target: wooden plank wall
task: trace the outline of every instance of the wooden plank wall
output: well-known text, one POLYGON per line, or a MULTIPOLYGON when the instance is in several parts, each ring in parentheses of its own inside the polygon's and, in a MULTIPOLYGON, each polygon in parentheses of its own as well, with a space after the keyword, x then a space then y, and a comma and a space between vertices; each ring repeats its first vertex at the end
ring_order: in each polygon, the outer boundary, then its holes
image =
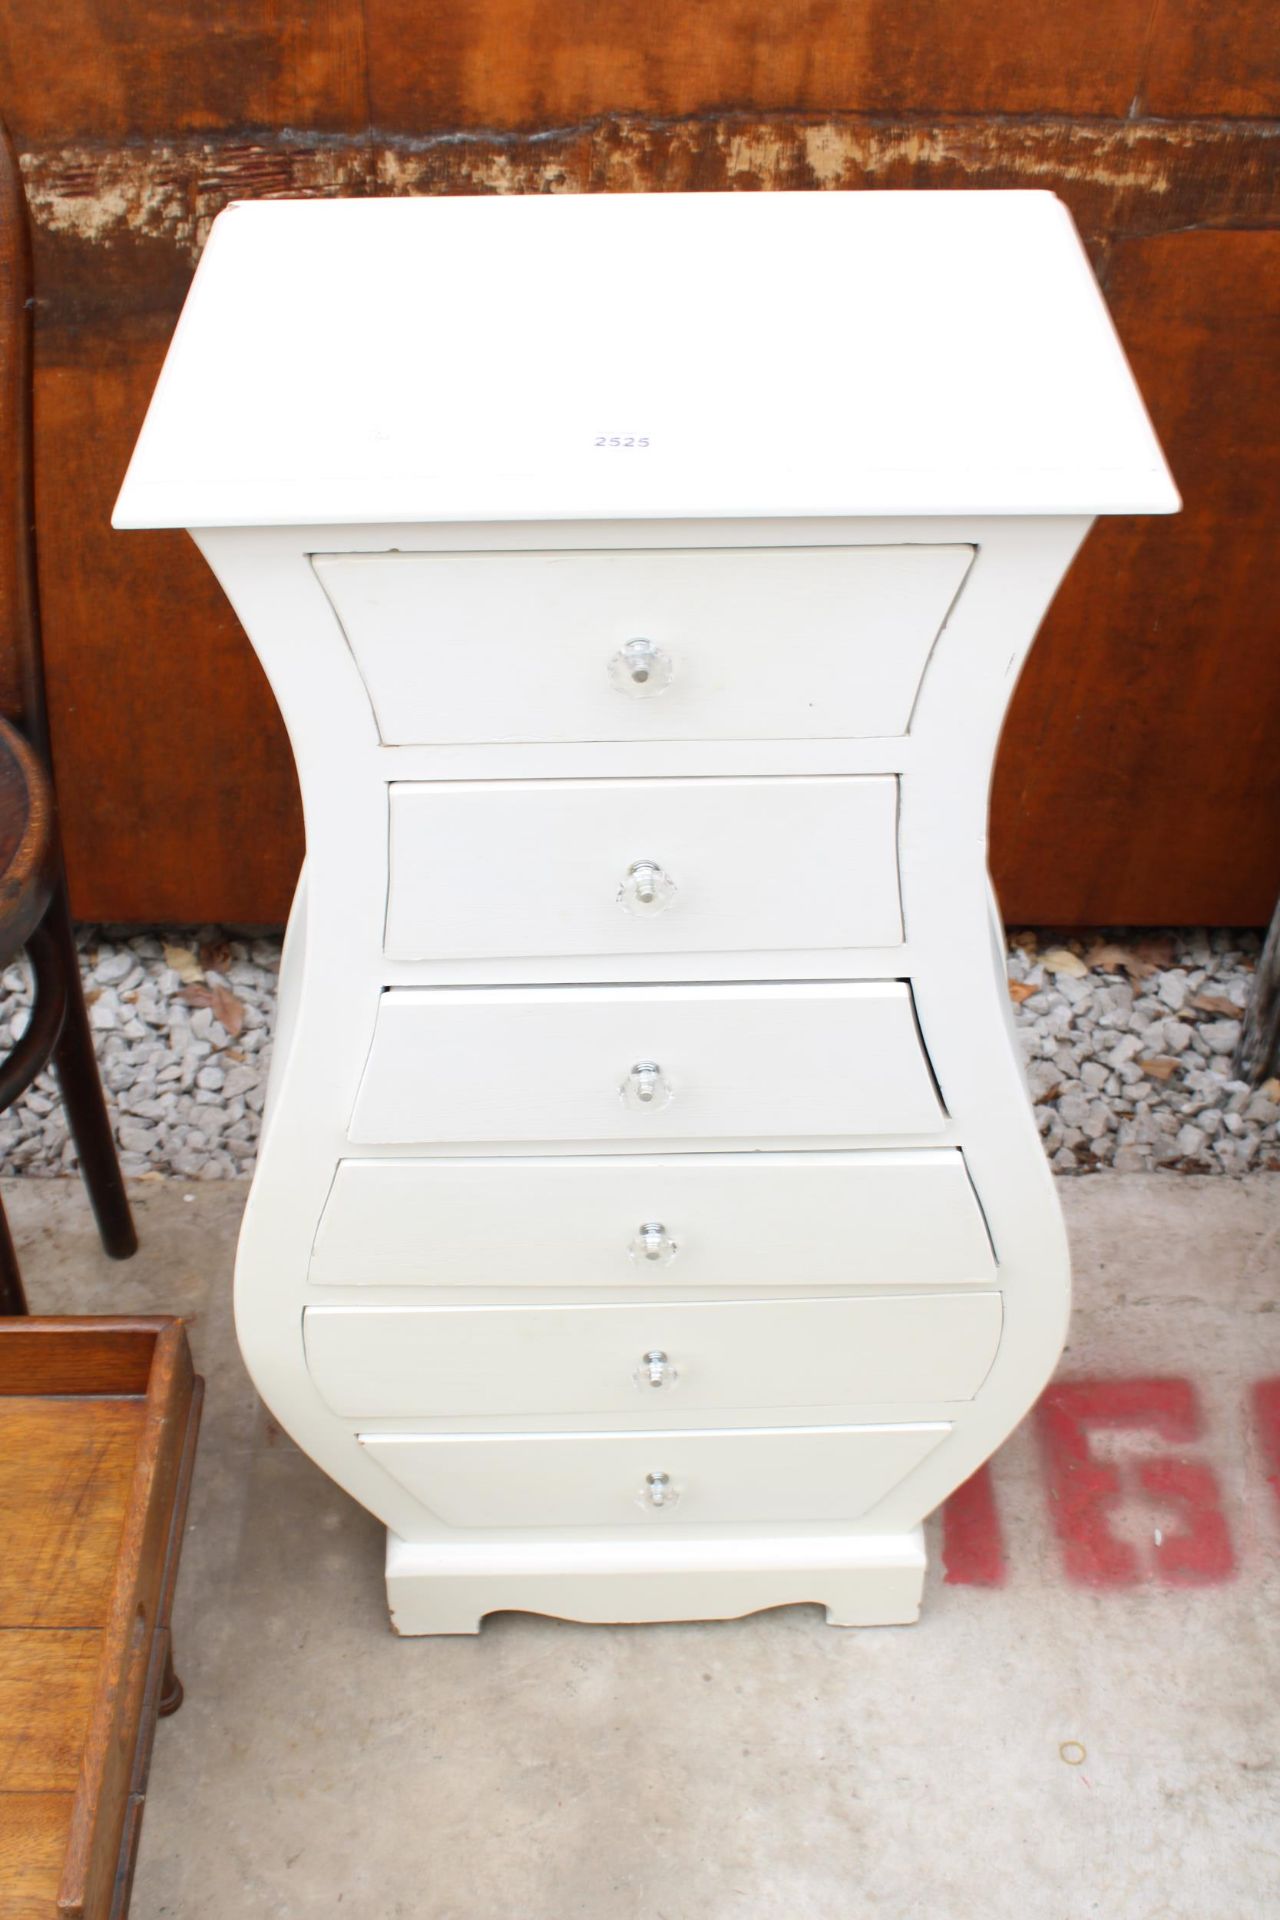
MULTIPOLYGON (((113 535, 108 512, 210 218, 229 198, 280 194, 1048 187, 1073 208, 1188 503, 1180 520, 1108 523, 1095 534, 1060 598, 1015 701, 994 793, 997 879, 1008 916, 1037 923, 1262 923, 1280 886, 1280 652, 1274 580, 1280 499, 1277 366, 1280 13, 1273 0, 969 0, 462 0, 448 7, 404 0, 12 0, 0 23, 0 101, 18 140, 37 227, 39 512, 53 724, 75 903, 85 918, 273 923, 283 918, 302 847, 295 787, 284 733, 248 645, 185 535, 113 535)), ((627 289, 602 286, 599 324, 627 289)))

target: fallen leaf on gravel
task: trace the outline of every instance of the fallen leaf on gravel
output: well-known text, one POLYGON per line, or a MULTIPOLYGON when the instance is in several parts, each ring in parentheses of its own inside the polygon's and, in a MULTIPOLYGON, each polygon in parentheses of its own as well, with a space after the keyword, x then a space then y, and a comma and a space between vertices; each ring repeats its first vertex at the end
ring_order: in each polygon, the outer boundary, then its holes
POLYGON ((1165 969, 1173 965, 1176 957, 1176 942, 1169 938, 1152 937, 1130 942, 1130 951, 1143 962, 1147 964, 1154 970, 1165 969))
POLYGON ((216 1019, 232 1039, 238 1037, 245 1024, 245 1006, 230 989, 218 984, 210 992, 210 1002, 216 1019))
POLYGON ((1034 931, 1026 930, 1009 934, 1008 943, 1010 947, 1020 949, 1033 955, 1038 952, 1038 936, 1034 931))
POLYGON ((199 959, 203 969, 226 974, 233 961, 233 955, 230 945, 224 941, 201 944, 199 951, 199 959))
POLYGON ((182 980, 189 984, 203 983, 203 971, 193 951, 187 947, 166 945, 164 949, 165 963, 177 973, 182 980))
POLYGON ((1010 979, 1007 983, 1010 996, 1015 1003, 1019 1004, 1036 994, 1040 989, 1031 983, 1021 982, 1010 979))
POLYGON ((1074 977, 1084 977, 1088 970, 1082 960, 1076 955, 1065 948, 1056 948, 1048 951, 1042 956, 1042 964, 1053 973, 1064 974, 1074 977))
POLYGON ((1176 1058, 1166 1057, 1139 1057, 1137 1063, 1144 1073, 1162 1082, 1169 1080, 1180 1064, 1176 1058))
POLYGON ((1091 969, 1111 972, 1126 971, 1133 980, 1147 977, 1156 970, 1152 963, 1130 949, 1112 944, 1098 944, 1084 954, 1084 964, 1091 969))
POLYGON ((1194 1009, 1227 1017, 1238 1018, 1242 1011, 1234 1002, 1224 996, 1213 994, 1195 994, 1190 997, 1189 1003, 1194 1009))
POLYGON ((1273 1077, 1262 1083, 1258 1090, 1263 1096, 1275 1103, 1280 1104, 1280 1078, 1273 1077))
POLYGON ((192 984, 181 989, 177 997, 184 1004, 193 1008, 201 1008, 213 1006, 213 998, 211 990, 203 984, 192 984))

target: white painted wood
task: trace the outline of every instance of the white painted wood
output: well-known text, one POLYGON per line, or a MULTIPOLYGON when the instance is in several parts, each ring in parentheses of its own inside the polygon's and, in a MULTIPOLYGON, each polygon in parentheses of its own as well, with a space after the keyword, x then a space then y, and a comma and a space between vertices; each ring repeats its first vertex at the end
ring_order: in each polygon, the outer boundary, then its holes
MULTIPOLYGON (((318 1298, 305 1276, 336 1166, 352 1156, 346 1121, 368 1059, 386 982, 430 978, 429 965, 390 962, 380 953, 386 901, 388 757, 402 753, 417 778, 447 777, 431 750, 383 748, 354 662, 311 568, 307 533, 258 531, 200 535, 266 663, 294 741, 308 818, 307 909, 291 929, 283 994, 293 1019, 275 1058, 270 1118, 246 1218, 236 1279, 237 1325, 249 1369, 274 1414, 308 1452, 420 1556, 395 1584, 397 1617, 404 1630, 447 1630, 450 1553, 461 1537, 492 1553, 485 1606, 530 1604, 584 1618, 715 1617, 757 1605, 833 1594, 810 1523, 736 1522, 755 1571, 731 1554, 724 1528, 677 1524, 664 1537, 701 1537, 720 1571, 616 1568, 607 1596, 575 1557, 584 1540, 605 1558, 650 1529, 623 1526, 517 1527, 520 1554, 503 1558, 506 1529, 453 1530, 358 1444, 359 1421, 326 1408, 305 1365, 301 1313, 318 1298), (795 1542, 812 1555, 784 1574, 783 1557, 795 1542)), ((1065 1242, 1009 1032, 1002 960, 987 920, 984 823, 990 762, 1015 669, 1085 529, 1081 523, 953 521, 933 532, 943 544, 972 544, 978 556, 930 660, 906 741, 843 747, 849 773, 901 771, 901 880, 907 940, 894 963, 909 979, 951 1116, 942 1137, 964 1147, 998 1257, 1005 1323, 993 1366, 971 1403, 911 1407, 910 1418, 945 1423, 947 1437, 891 1483, 861 1519, 831 1527, 847 1560, 836 1619, 901 1619, 902 1594, 857 1560, 865 1540, 903 1537, 995 1448, 1037 1394, 1061 1347, 1069 1289, 1065 1242)), ((355 552, 509 545, 511 529, 418 528, 340 529, 332 543, 355 552)), ((540 777, 600 777, 599 747, 553 748, 469 748, 471 777, 517 778, 521 755, 541 755, 540 777)), ((811 741, 790 743, 740 744, 721 773, 822 773, 821 749, 811 741)), ((882 520, 861 528, 789 527, 788 541, 910 544, 917 526, 882 520)), ((633 778, 688 776, 689 742, 615 748, 633 778)), ((407 1139, 392 1157, 425 1166, 424 1152, 474 1164, 477 1152, 458 1136, 434 1143, 407 1139)), ((717 541, 747 548, 779 543, 777 523, 725 525, 717 541)), ((522 536, 549 549, 582 549, 591 528, 538 526, 522 536)), ((597 1138, 578 1143, 566 1161, 648 1158, 597 1138)), ((595 536, 612 551, 643 543, 644 529, 615 523, 595 536)), ((486 1144, 490 1158, 527 1164, 528 1136, 486 1144)), ((787 1130, 738 1143, 790 1156, 801 1140, 787 1130)), ((664 550, 704 540, 696 524, 656 529, 664 550)), ((579 1208, 570 1198, 551 1230, 554 1245, 572 1238, 579 1208)), ((492 1416, 493 1431, 525 1432, 553 1416, 492 1416)), ((874 955, 861 948, 840 959, 849 974, 874 975, 874 955)), ((731 1408, 713 1416, 728 1434, 752 1426, 749 1413, 731 1408)), ((572 994, 580 990, 582 961, 550 963, 572 994)), ((409 1303, 419 1276, 409 1267, 392 1295, 409 1303)), ((453 980, 483 977, 476 962, 457 962, 453 980)), ((906 1146, 881 1130, 860 1145, 906 1146)), ((547 1301, 564 1298, 565 1280, 551 1276, 547 1301)), ((382 1158, 386 1148, 372 1141, 358 1157, 382 1158)), ((485 1222, 503 1209, 501 1200, 484 1202, 485 1222)), ((478 1005, 498 995, 472 987, 478 1005)))
POLYGON ((761 1609, 817 1600, 824 1605, 828 1624, 844 1626, 911 1624, 918 1618, 926 1564, 923 1533, 918 1527, 898 1535, 830 1533, 736 1538, 722 1529, 708 1535, 686 1527, 663 1533, 642 1530, 602 1543, 580 1532, 548 1539, 533 1533, 490 1542, 469 1532, 443 1540, 411 1543, 389 1533, 386 1558, 387 1589, 393 1628, 400 1635, 476 1634, 487 1613, 510 1610, 550 1614, 579 1621, 606 1624, 738 1618, 761 1609))
POLYGON ((304 1345, 317 1390, 334 1412, 360 1420, 547 1413, 617 1415, 637 1424, 700 1411, 744 1408, 788 1410, 973 1399, 996 1354, 1002 1320, 998 1292, 725 1302, 675 1301, 576 1306, 318 1306, 304 1311, 304 1345))
POLYGON ((670 1431, 650 1435, 618 1432, 500 1436, 366 1433, 359 1437, 368 1454, 448 1527, 464 1529, 599 1526, 668 1528, 681 1525, 786 1524, 826 1525, 854 1522, 948 1436, 949 1423, 716 1431, 670 1431), (666 1474, 678 1497, 674 1506, 646 1504, 645 1484, 652 1474, 666 1474))
POLYGON ((390 887, 385 951, 397 959, 530 955, 659 954, 744 949, 892 947, 902 938, 896 847, 897 782, 883 778, 825 779, 395 783, 390 790, 390 887), (660 910, 644 912, 636 898, 632 871, 641 862, 653 867, 660 910))
MULTIPOLYGON (((401 1632, 469 1631, 495 1606, 530 1607, 585 1619, 711 1618, 811 1598, 842 1622, 914 1618, 923 1564, 920 1521, 985 1460, 1033 1403, 1062 1349, 1070 1289, 1065 1238, 1020 1070, 986 868, 987 789, 1001 721, 1034 633, 1095 512, 1172 509, 1177 499, 1066 212, 1045 194, 818 194, 392 200, 238 206, 217 222, 122 493, 117 523, 190 526, 260 655, 290 732, 306 811, 308 874, 290 922, 265 1130, 236 1265, 236 1326, 253 1380, 283 1428, 389 1528, 388 1591, 401 1632), (708 1328, 785 1315, 774 1338, 706 1338, 707 1364, 756 1393, 767 1359, 802 1392, 854 1391, 948 1350, 948 1325, 984 1310, 978 1289, 1001 1295, 1000 1342, 971 1400, 896 1400, 888 1427, 853 1404, 710 1408, 691 1417, 520 1411, 522 1366, 500 1411, 429 1416, 335 1413, 306 1364, 307 1309, 449 1310, 423 1353, 447 1392, 484 1394, 529 1354, 528 1324, 586 1330, 540 1340, 548 1380, 641 1312, 708 1328), (727 948, 666 946, 679 917, 629 953, 590 947, 575 875, 594 878, 610 794, 683 790, 673 824, 703 834, 712 781, 738 795, 714 883, 735 872, 746 825, 769 842, 773 916, 727 893, 710 913, 727 948), (415 874, 396 880, 415 958, 383 952, 390 884, 389 787, 466 786, 448 798, 453 937, 415 874), (869 861, 883 890, 883 842, 853 821, 825 862, 828 827, 784 801, 762 829, 751 806, 767 793, 895 791, 902 944, 878 947, 857 882, 869 861), (663 1284, 619 1278, 619 1228, 655 1193, 685 1241, 663 1284), (674 665, 666 693, 635 702, 607 682, 608 651, 643 618, 674 665), (591 781, 593 807, 557 813, 545 888, 522 891, 535 812, 591 781), (618 1081, 647 1054, 671 1076, 671 1107, 623 1108, 618 1081), (659 1468, 683 1483, 679 1508, 645 1512, 631 1501, 659 1468), (871 1312, 879 1330, 861 1346, 801 1329, 871 1312), (916 1350, 892 1330, 927 1313, 916 1350), (438 1356, 465 1348, 470 1381, 438 1356), (600 287, 643 289, 600 306, 600 287)), ((361 1401, 334 1334, 325 1387, 344 1407, 361 1401)), ((384 1385, 421 1340, 368 1362, 384 1385)))
POLYGON ((308 1273, 312 1287, 631 1288, 658 1284, 689 1288, 934 1287, 988 1283, 996 1272, 989 1238, 959 1151, 952 1148, 893 1152, 547 1156, 539 1158, 342 1159, 323 1212, 308 1273), (665 1224, 675 1257, 638 1262, 629 1249, 647 1222, 665 1224))
POLYGON ((945 1122, 916 1031, 909 988, 898 982, 773 986, 504 989, 399 989, 380 996, 374 1040, 349 1129, 352 1141, 385 1144, 510 1140, 656 1144, 695 1139, 754 1138, 769 1146, 788 1135, 838 1139, 937 1132, 945 1122), (658 1085, 650 1104, 628 1104, 623 1091, 647 1064, 658 1067, 658 1085))
POLYGON ((638 517, 1065 514, 1172 510, 1177 497, 1067 210, 1046 192, 824 192, 491 196, 240 202, 216 219, 115 514, 118 526, 322 525, 371 522, 601 520, 638 517))
POLYGON ((313 565, 343 627, 371 699, 381 739, 387 743, 555 742, 860 738, 904 734, 929 652, 972 560, 972 548, 916 546, 711 550, 317 555, 313 565), (636 637, 648 639, 670 662, 670 680, 660 691, 617 688, 608 671, 616 654, 636 637))

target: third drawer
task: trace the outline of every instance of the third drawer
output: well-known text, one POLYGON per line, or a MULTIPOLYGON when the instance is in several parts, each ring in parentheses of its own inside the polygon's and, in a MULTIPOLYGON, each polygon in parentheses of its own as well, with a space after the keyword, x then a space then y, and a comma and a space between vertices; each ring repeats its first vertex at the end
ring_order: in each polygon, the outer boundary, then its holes
POLYGON ((990 1284, 997 1269, 987 1227, 959 1148, 796 1153, 626 1154, 345 1159, 340 1163, 320 1222, 307 1277, 322 1287, 632 1289, 638 1285, 746 1289, 901 1288, 990 1284))
POLYGON ((938 1133, 946 1123, 916 1026, 910 987, 902 980, 707 986, 391 989, 381 995, 373 1043, 350 1123, 351 1139, 368 1143, 613 1142, 661 1148, 673 1140, 833 1140, 938 1133))

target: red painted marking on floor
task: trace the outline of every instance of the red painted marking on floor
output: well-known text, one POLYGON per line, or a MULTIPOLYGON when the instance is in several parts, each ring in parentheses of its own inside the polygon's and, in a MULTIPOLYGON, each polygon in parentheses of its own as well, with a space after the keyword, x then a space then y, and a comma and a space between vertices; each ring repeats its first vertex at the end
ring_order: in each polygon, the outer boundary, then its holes
POLYGON ((1278 1503, 1280 1503, 1280 1378, 1271 1378, 1254 1383, 1251 1392, 1255 1422, 1259 1438, 1267 1480, 1278 1503))
POLYGON ((942 1522, 942 1555, 945 1583, 984 1587, 999 1587, 1005 1583, 1007 1571, 1003 1539, 989 1463, 956 1490, 944 1504, 942 1522))
POLYGON ((1052 1383, 1040 1401, 1036 1415, 1042 1445, 1052 1522, 1062 1546, 1066 1574, 1071 1581, 1095 1587, 1126 1587, 1153 1576, 1171 1584, 1212 1584, 1232 1577, 1236 1560, 1225 1522, 1217 1476, 1205 1462, 1184 1456, 1180 1447, 1201 1437, 1202 1423, 1198 1396, 1190 1380, 1144 1378, 1127 1380, 1071 1380, 1052 1383), (1136 1492, 1180 1512, 1181 1523, 1143 1560, 1128 1542, 1117 1537, 1110 1525, 1122 1504, 1136 1492), (1123 1467, 1100 1458, 1091 1450, 1090 1433, 1099 1429, 1149 1430, 1178 1451, 1123 1467))

